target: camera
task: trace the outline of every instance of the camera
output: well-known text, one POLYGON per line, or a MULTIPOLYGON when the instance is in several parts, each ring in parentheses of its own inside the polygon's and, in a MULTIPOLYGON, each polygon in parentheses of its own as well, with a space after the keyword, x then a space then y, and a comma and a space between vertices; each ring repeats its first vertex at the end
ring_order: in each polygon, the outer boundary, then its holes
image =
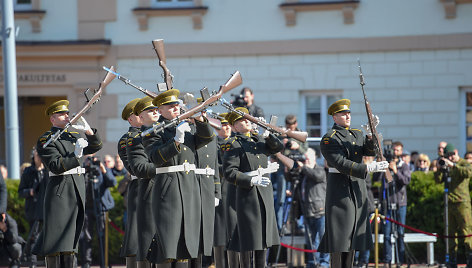
POLYGON ((444 157, 438 160, 438 165, 440 170, 444 172, 444 171, 448 171, 449 169, 449 168, 445 160, 446 159, 455 154, 454 152, 450 152, 452 153, 445 154, 444 157))
POLYGON ((90 156, 86 158, 84 162, 85 173, 92 177, 98 177, 100 174, 100 160, 97 158, 90 156))
POLYGON ((395 160, 396 156, 394 155, 393 144, 392 140, 390 139, 386 139, 383 141, 384 155, 384 156, 387 162, 392 162, 390 161, 395 160))
POLYGON ((244 96, 241 94, 232 94, 230 95, 234 98, 233 99, 231 102, 232 105, 238 107, 245 107, 247 106, 247 102, 244 100, 244 96))

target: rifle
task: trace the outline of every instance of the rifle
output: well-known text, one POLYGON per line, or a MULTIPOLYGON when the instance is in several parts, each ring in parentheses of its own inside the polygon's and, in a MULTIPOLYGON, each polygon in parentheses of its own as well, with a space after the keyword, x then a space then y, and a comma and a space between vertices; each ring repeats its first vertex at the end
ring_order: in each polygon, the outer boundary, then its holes
POLYGON ((104 66, 103 65, 103 69, 115 75, 116 77, 127 85, 129 85, 139 90, 139 91, 152 98, 154 98, 158 96, 158 94, 156 93, 143 88, 132 83, 131 80, 112 70, 104 66))
POLYGON ((52 142, 57 140, 67 129, 78 121, 93 105, 99 101, 103 91, 106 87, 115 77, 114 71, 114 67, 112 65, 103 80, 99 85, 99 87, 96 91, 95 89, 92 97, 90 97, 87 94, 91 88, 87 88, 84 94, 87 100, 85 106, 76 114, 74 116, 66 125, 62 130, 59 130, 50 137, 48 141, 43 145, 43 149, 47 146, 52 142))
POLYGON ((207 99, 206 99, 201 103, 191 108, 182 114, 173 119, 169 123, 163 124, 155 124, 150 128, 142 132, 140 135, 144 137, 152 132, 157 133, 163 131, 164 129, 178 125, 181 121, 189 118, 195 114, 202 111, 207 107, 219 100, 222 96, 225 93, 242 84, 242 79, 239 71, 236 71, 225 84, 221 85, 218 93, 212 95, 207 99))
MULTIPOLYGON (((364 99, 368 122, 368 126, 369 126, 372 134, 372 138, 374 142, 374 150, 378 160, 382 161, 386 161, 386 159, 383 155, 383 151, 380 139, 375 125, 373 121, 373 115, 371 107, 369 102, 367 99, 364 88, 365 82, 360 63, 360 61, 358 58, 358 64, 360 75, 359 73, 360 83, 362 90, 364 99)), ((385 173, 386 178, 389 183, 393 180, 392 175, 388 169, 385 173)))
MULTIPOLYGON (((166 62, 166 58, 164 48, 164 43, 163 39, 157 39, 152 41, 153 46, 159 60, 159 65, 163 70, 164 81, 168 90, 172 89, 173 87, 173 76, 168 68, 167 69, 166 62)), ((159 84, 158 87, 160 89, 159 84)))
POLYGON ((223 99, 221 99, 220 102, 221 105, 226 108, 230 111, 235 113, 265 129, 270 131, 274 133, 275 132, 295 139, 301 142, 306 142, 306 141, 308 134, 307 132, 297 131, 293 131, 291 130, 278 127, 269 123, 264 122, 252 116, 251 115, 235 109, 230 103, 223 99))

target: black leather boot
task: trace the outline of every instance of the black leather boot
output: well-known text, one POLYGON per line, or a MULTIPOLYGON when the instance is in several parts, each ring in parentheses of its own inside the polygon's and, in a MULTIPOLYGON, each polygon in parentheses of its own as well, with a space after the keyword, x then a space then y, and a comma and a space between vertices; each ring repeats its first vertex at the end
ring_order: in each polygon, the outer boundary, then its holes
POLYGON ((47 256, 45 257, 46 267, 49 268, 59 268, 61 267, 60 260, 60 256, 58 255, 56 256, 47 256))
POLYGON ((63 260, 63 266, 61 267, 68 268, 77 268, 77 264, 75 256, 75 254, 71 253, 73 254, 67 254, 61 255, 61 256, 63 260))
POLYGON ((137 267, 136 256, 127 256, 126 259, 126 268, 135 268, 137 267))

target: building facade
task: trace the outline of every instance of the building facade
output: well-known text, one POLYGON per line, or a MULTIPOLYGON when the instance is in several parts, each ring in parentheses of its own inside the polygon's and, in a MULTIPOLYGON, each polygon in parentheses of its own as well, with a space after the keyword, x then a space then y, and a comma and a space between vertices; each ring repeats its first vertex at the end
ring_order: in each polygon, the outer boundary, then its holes
MULTIPOLYGON (((455 143, 461 155, 472 150, 472 14, 472 0, 323 1, 293 0, 228 1, 190 0, 135 0, 127 1, 105 0, 16 0, 15 23, 18 27, 17 44, 18 90, 23 161, 28 161, 30 150, 38 136, 50 127, 43 111, 45 106, 60 98, 69 98, 71 111, 78 110, 84 102, 83 90, 96 87, 105 74, 101 67, 114 65, 118 72, 144 88, 157 91, 156 84, 163 81, 161 69, 151 43, 152 39, 164 39, 168 67, 174 76, 174 87, 182 91, 196 93, 204 86, 216 91, 236 69, 242 73, 243 85, 254 89, 256 104, 264 109, 266 116, 277 115, 281 124, 288 113, 297 114, 300 128, 308 130, 311 136, 321 136, 331 127, 332 121, 326 113, 328 106, 337 98, 349 98, 352 102, 353 126, 364 124, 366 120, 357 62, 360 58, 366 84, 365 89, 373 110, 380 118, 379 130, 385 138, 403 141, 407 150, 424 152, 435 158, 437 144, 442 140, 455 143)), ((137 90, 116 80, 109 85, 101 100, 86 117, 92 126, 98 126, 105 145, 102 153, 116 154, 116 143, 128 126, 120 117, 122 107, 130 100, 141 96, 137 90)), ((4 135, 4 119, 1 113, 0 135, 4 135)), ((238 94, 242 86, 229 93, 238 94)), ((5 160, 3 148, 0 159, 5 160)))

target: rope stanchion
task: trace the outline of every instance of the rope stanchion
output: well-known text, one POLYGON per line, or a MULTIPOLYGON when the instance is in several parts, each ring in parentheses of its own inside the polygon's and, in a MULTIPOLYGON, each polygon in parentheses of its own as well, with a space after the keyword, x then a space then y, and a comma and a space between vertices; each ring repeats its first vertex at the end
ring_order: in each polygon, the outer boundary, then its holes
POLYGON ((401 226, 414 232, 421 233, 431 236, 434 236, 440 238, 461 238, 472 237, 472 234, 467 235, 457 236, 447 235, 447 236, 435 234, 418 229, 415 228, 401 223, 395 220, 382 215, 381 217, 396 224, 401 226))
POLYGON ((309 253, 313 253, 318 251, 316 250, 311 250, 298 248, 282 243, 281 242, 281 246, 297 251, 305 252, 309 253))
POLYGON ((110 219, 109 218, 109 222, 112 227, 122 235, 124 235, 125 232, 121 229, 110 219))

